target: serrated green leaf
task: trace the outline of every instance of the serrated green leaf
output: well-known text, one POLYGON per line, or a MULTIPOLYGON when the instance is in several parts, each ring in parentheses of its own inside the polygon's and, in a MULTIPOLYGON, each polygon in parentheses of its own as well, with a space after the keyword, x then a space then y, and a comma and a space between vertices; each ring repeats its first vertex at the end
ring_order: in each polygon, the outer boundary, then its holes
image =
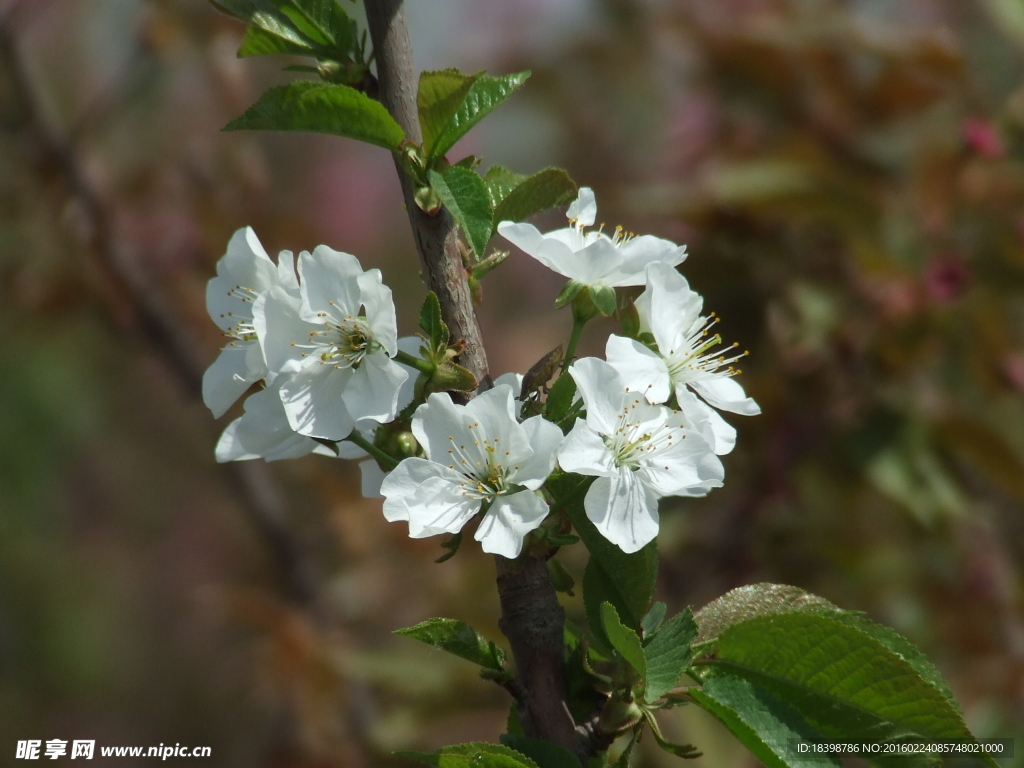
POLYGON ((458 620, 443 618, 433 618, 409 628, 395 630, 395 634, 419 640, 434 647, 465 659, 488 669, 502 671, 504 667, 505 654, 500 648, 480 635, 470 625, 458 620))
POLYGON ((689 693, 696 703, 723 723, 766 768, 839 768, 841 762, 836 758, 827 756, 808 758, 795 753, 794 745, 798 742, 808 743, 820 737, 797 712, 746 680, 724 675, 707 680, 701 689, 695 689, 689 693))
POLYGON ((256 24, 249 24, 247 28, 241 45, 237 54, 239 58, 266 55, 286 54, 291 55, 311 55, 313 51, 311 46, 300 35, 294 35, 295 39, 287 35, 276 34, 256 24))
POLYGON ((329 46, 336 51, 348 54, 355 42, 356 26, 337 0, 271 0, 292 19, 298 29, 309 37, 322 45, 329 46))
POLYGON ((431 353, 437 353, 444 350, 448 346, 450 334, 448 326, 443 322, 439 300, 434 292, 429 292, 422 303, 419 319, 419 326, 424 332, 429 342, 431 353))
POLYGON ((451 68, 446 70, 422 72, 420 76, 417 97, 418 112, 423 136, 423 148, 426 155, 432 157, 432 150, 438 138, 445 130, 466 98, 470 89, 481 73, 467 76, 455 69, 451 68))
POLYGON ((623 625, 613 605, 604 601, 601 605, 601 623, 606 636, 614 649, 628 662, 643 680, 647 675, 647 663, 641 641, 636 632, 630 628, 623 625))
POLYGON ((658 601, 653 604, 651 608, 641 621, 641 626, 645 640, 659 628, 664 620, 668 608, 664 602, 658 601))
POLYGON ((930 666, 923 670, 917 649, 888 629, 878 627, 860 616, 800 601, 811 610, 763 615, 730 625, 719 636, 712 676, 721 672, 746 679, 800 712, 807 722, 829 738, 843 738, 850 734, 871 738, 897 738, 911 733, 923 738, 973 739, 948 689, 930 666), (908 648, 916 652, 907 659, 908 648))
POLYGON ((499 77, 494 77, 479 73, 470 76, 464 75, 453 69, 437 72, 424 73, 421 77, 418 103, 424 137, 423 149, 428 158, 441 157, 462 137, 525 82, 530 72, 516 73, 499 77))
POLYGON ((494 216, 495 226, 502 221, 521 222, 539 212, 570 203, 575 199, 578 193, 578 187, 565 170, 558 168, 547 168, 524 179, 513 188, 495 205, 494 216))
POLYGON ((572 753, 560 746, 545 740, 507 733, 499 737, 502 744, 533 760, 539 768, 581 768, 579 760, 572 753))
POLYGON ((731 590, 702 608, 694 617, 699 629, 697 642, 704 642, 719 636, 732 625, 756 617, 780 613, 797 612, 840 611, 838 607, 824 599, 793 586, 764 583, 760 583, 731 590))
POLYGON ((691 611, 687 609, 673 617, 654 633, 646 643, 643 649, 647 664, 645 700, 652 703, 663 696, 675 687, 690 665, 693 658, 692 644, 697 634, 697 627, 691 611))
POLYGON ((450 166, 443 175, 431 170, 428 174, 431 185, 462 230, 471 248, 478 256, 482 256, 490 238, 493 212, 485 184, 476 172, 460 166, 450 166))
POLYGON ((526 175, 518 174, 500 165, 493 165, 483 177, 488 190, 492 204, 497 209, 499 205, 516 187, 527 179, 526 175))
POLYGON ((396 755, 409 758, 439 768, 540 768, 535 762, 525 755, 505 746, 479 742, 449 746, 432 753, 423 753, 407 751, 395 752, 396 755))
POLYGON ((404 137, 404 132, 380 103, 348 86, 305 81, 297 81, 287 85, 271 88, 242 116, 228 124, 224 130, 263 130, 315 132, 348 137, 393 150, 397 149, 404 137))

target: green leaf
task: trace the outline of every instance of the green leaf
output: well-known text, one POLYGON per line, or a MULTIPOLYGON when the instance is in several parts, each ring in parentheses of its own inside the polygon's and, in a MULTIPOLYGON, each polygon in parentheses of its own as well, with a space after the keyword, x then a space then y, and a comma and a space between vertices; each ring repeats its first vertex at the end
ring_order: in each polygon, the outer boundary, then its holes
POLYGON ((359 91, 344 85, 336 85, 307 81, 296 81, 287 85, 271 88, 242 116, 228 124, 224 130, 264 130, 316 132, 348 137, 393 150, 397 149, 404 138, 404 132, 382 105, 359 91))
POLYGON ((567 373, 562 373, 551 387, 548 393, 545 404, 545 414, 549 420, 557 423, 567 416, 576 396, 576 387, 575 380, 567 373))
MULTIPOLYGON (((921 738, 973 739, 944 682, 916 649, 889 629, 872 624, 862 617, 799 599, 807 610, 761 615, 734 623, 721 632, 707 681, 722 673, 747 681, 796 710, 817 731, 829 738, 895 739, 913 734, 921 738)), ((990 759, 983 764, 996 765, 990 759)))
POLYGON ((794 751, 796 742, 810 742, 821 737, 793 709, 748 681, 726 675, 707 680, 701 689, 694 689, 690 693, 695 702, 718 719, 747 747, 757 760, 767 768, 822 768, 826 766, 841 767, 839 759, 827 756, 803 757, 794 751))
POLYGON ((572 753, 560 746, 545 740, 507 733, 501 736, 500 740, 502 744, 532 759, 539 768, 581 768, 579 761, 572 753))
POLYGON ((525 755, 504 746, 480 742, 445 747, 435 752, 427 753, 405 751, 395 752, 396 755, 409 758, 439 768, 541 768, 535 762, 525 755))
POLYGON ((442 351, 447 348, 450 337, 450 332, 448 327, 444 322, 442 318, 440 303, 435 293, 429 292, 425 298, 421 308, 419 320, 419 326, 425 333, 430 345, 431 352, 436 353, 442 351))
POLYGON ((459 620, 440 618, 433 618, 411 627, 395 631, 396 634, 419 640, 434 647, 465 659, 488 669, 504 671, 505 653, 491 641, 484 638, 469 625, 459 620))
POLYGON ((269 54, 294 54, 341 61, 351 58, 356 42, 357 26, 336 0, 213 0, 213 4, 226 13, 247 22, 249 26, 238 55, 242 57, 269 54))
POLYGON ((645 645, 644 650, 647 665, 646 684, 644 698, 648 703, 652 703, 663 696, 675 687, 690 665, 694 655, 692 644, 697 634, 697 627, 691 611, 687 609, 674 616, 652 635, 645 645))
POLYGON ((601 623, 606 636, 615 650, 629 663, 643 680, 647 675, 647 664, 641 640, 635 631, 623 625, 613 605, 604 601, 601 605, 601 623))
POLYGON ((516 173, 500 165, 491 166, 483 177, 493 206, 497 209, 500 203, 520 184, 526 180, 527 176, 516 173))
POLYGON ((436 72, 425 72, 421 76, 417 101, 424 138, 423 149, 429 159, 442 156, 465 134, 524 83, 530 72, 516 73, 500 77, 493 77, 480 73, 468 76, 453 69, 436 72))
POLYGON ((653 604, 651 608, 641 621, 641 627, 645 639, 649 639, 649 636, 658 630, 664 620, 668 608, 664 602, 658 601, 653 604))
POLYGON ((495 205, 494 218, 495 226, 502 221, 521 222, 539 212, 570 203, 576 198, 579 189, 565 170, 558 168, 547 168, 523 180, 512 189, 495 205))
POLYGON ((824 599, 793 586, 764 583, 760 583, 734 589, 705 606, 694 616, 699 629, 697 642, 703 642, 717 637, 732 625, 756 617, 781 613, 800 612, 840 611, 838 607, 824 599))
MULTIPOLYGON (((285 54, 290 55, 312 55, 312 48, 306 40, 297 35, 281 34, 269 31, 261 26, 250 24, 247 28, 237 55, 239 58, 263 55, 285 54)), ((286 32, 291 30, 281 30, 286 32)))
POLYGON ((472 249, 478 256, 482 256, 490 237, 493 212, 485 184, 477 173, 460 166, 450 166, 443 175, 431 170, 428 174, 431 186, 436 191, 442 202, 459 225, 472 249))

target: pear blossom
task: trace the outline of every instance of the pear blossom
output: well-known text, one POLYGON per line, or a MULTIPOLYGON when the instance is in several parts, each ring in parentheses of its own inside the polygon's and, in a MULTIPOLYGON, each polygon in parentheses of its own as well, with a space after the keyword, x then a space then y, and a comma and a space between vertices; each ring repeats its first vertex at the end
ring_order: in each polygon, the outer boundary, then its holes
POLYGON ((273 286, 281 285, 283 291, 298 291, 291 252, 283 251, 276 266, 267 254, 250 226, 236 231, 229 241, 226 252, 217 265, 217 275, 207 283, 207 308, 211 317, 230 340, 217 359, 204 374, 202 385, 203 400, 216 417, 220 417, 254 383, 265 377, 268 371, 253 323, 253 311, 256 300, 273 286))
POLYGON ((554 468, 556 452, 564 437, 558 427, 539 416, 517 423, 512 386, 500 384, 462 405, 453 404, 449 393, 434 393, 416 410, 411 427, 427 458, 407 458, 384 479, 381 491, 386 499, 382 510, 389 521, 407 521, 412 539, 459 531, 472 518, 483 510, 484 514, 474 534, 484 551, 513 558, 519 555, 526 533, 538 527, 550 511, 547 504, 536 493, 554 468))
POLYGON ((504 221, 499 224, 497 230, 503 237, 552 270, 582 285, 610 287, 640 285, 644 283, 644 269, 651 262, 664 262, 674 267, 686 258, 686 247, 650 235, 634 236, 626 234, 619 226, 610 237, 601 231, 585 231, 595 222, 597 209, 594 194, 590 188, 584 187, 579 190, 577 198, 568 208, 569 227, 543 234, 532 224, 504 221))
POLYGON ((674 395, 680 409, 692 419, 705 424, 705 436, 719 454, 729 453, 735 445, 736 432, 714 408, 742 415, 757 415, 761 410, 752 398, 747 397, 741 385, 732 378, 738 371, 731 365, 744 355, 731 352, 738 346, 734 343, 726 353, 717 348, 721 343, 721 336, 709 333, 718 320, 713 316, 702 316, 703 298, 691 290, 685 278, 668 264, 652 264, 647 267, 647 286, 636 302, 641 330, 652 334, 657 344, 657 352, 633 339, 612 335, 608 340, 606 348, 607 361, 617 370, 629 389, 642 392, 650 403, 664 403, 674 395))
POLYGON ((659 529, 658 499, 665 496, 702 496, 723 483, 724 468, 710 446, 683 412, 647 402, 641 394, 627 390, 625 382, 609 363, 595 358, 583 358, 568 368, 586 405, 586 418, 577 420, 559 451, 558 462, 565 471, 596 477, 584 500, 585 513, 602 535, 628 553, 636 552, 656 537, 659 529))
POLYGON ((397 413, 399 393, 410 373, 391 359, 398 353, 395 311, 390 289, 383 285, 379 269, 363 271, 357 257, 319 245, 312 253, 301 252, 298 265, 300 287, 299 294, 277 285, 258 299, 254 307, 254 324, 269 370, 283 377, 279 391, 291 429, 306 436, 339 441, 350 434, 357 421, 367 419, 382 423, 392 420, 397 413))

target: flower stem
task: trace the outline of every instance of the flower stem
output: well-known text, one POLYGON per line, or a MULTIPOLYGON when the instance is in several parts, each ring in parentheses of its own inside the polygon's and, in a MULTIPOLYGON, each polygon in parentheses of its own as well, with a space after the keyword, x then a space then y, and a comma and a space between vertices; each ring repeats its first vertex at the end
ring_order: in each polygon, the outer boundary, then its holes
POLYGON ((405 352, 399 349, 394 359, 398 363, 417 369, 416 370, 429 375, 434 373, 436 366, 428 361, 405 352))
POLYGON ((563 373, 573 361, 576 348, 580 338, 582 330, 588 320, 574 315, 573 327, 563 361, 563 373))
POLYGON ((376 446, 370 441, 360 434, 357 430, 353 430, 352 432, 345 440, 354 444, 363 449, 381 464, 384 469, 388 471, 393 470, 400 462, 376 446))

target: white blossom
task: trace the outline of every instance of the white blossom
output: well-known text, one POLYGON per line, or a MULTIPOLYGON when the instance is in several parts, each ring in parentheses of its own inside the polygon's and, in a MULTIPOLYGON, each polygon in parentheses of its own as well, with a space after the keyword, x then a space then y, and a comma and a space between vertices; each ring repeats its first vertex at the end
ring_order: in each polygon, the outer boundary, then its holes
POLYGON ((303 435, 338 441, 349 435, 357 421, 367 419, 383 423, 395 418, 400 390, 410 374, 391 359, 398 352, 395 312, 390 289, 382 284, 380 270, 363 271, 356 257, 319 245, 312 253, 304 252, 299 257, 300 294, 276 286, 259 298, 254 309, 254 324, 270 371, 283 377, 279 391, 291 428, 303 435))
POLYGON ((479 512, 485 512, 474 534, 484 551, 513 558, 519 555, 525 534, 539 526, 549 512, 548 506, 536 493, 553 469, 562 434, 558 427, 539 416, 517 423, 512 387, 501 384, 471 400, 467 405, 455 405, 447 393, 434 393, 416 410, 411 427, 427 458, 407 458, 383 480, 384 514, 389 521, 408 520, 410 537, 420 538, 443 533, 456 533, 479 512))
POLYGON ((596 203, 592 189, 584 187, 579 190, 578 196, 566 212, 571 226, 543 234, 532 224, 507 221, 499 223, 497 230, 503 237, 552 270, 583 285, 616 287, 644 284, 644 268, 651 262, 664 262, 674 267, 686 258, 686 247, 650 235, 632 236, 625 233, 620 226, 610 237, 599 230, 587 232, 586 228, 593 225, 596 218, 596 203))
POLYGON ((647 402, 641 394, 627 390, 624 382, 610 363, 594 358, 584 358, 571 366, 569 371, 576 382, 586 407, 586 419, 578 419, 559 451, 558 462, 565 471, 596 477, 584 500, 586 514, 600 532, 627 553, 635 552, 655 538, 659 528, 658 499, 664 496, 702 496, 723 483, 724 469, 711 447, 681 412, 647 402))
POLYGON ((276 267, 249 226, 236 231, 229 241, 226 252, 217 265, 217 275, 207 283, 207 308, 211 317, 230 340, 217 359, 204 374, 202 386, 203 401, 216 417, 220 417, 252 384, 266 376, 268 372, 253 322, 253 311, 256 300, 275 285, 280 285, 285 292, 298 290, 292 255, 289 251, 282 251, 276 267))
POLYGON ((642 331, 652 333, 657 345, 657 352, 635 340, 613 335, 607 340, 606 353, 608 361, 617 370, 629 389, 642 392, 651 403, 665 403, 674 393, 679 408, 693 420, 705 423, 705 436, 720 455, 730 452, 735 444, 736 431, 713 408, 743 415, 757 415, 761 410, 752 398, 747 397, 741 385, 732 378, 738 371, 731 365, 744 355, 735 353, 736 343, 726 350, 720 349, 721 336, 710 333, 718 318, 702 316, 703 298, 691 289, 683 276, 667 264, 652 264, 647 269, 647 286, 636 302, 642 331))

